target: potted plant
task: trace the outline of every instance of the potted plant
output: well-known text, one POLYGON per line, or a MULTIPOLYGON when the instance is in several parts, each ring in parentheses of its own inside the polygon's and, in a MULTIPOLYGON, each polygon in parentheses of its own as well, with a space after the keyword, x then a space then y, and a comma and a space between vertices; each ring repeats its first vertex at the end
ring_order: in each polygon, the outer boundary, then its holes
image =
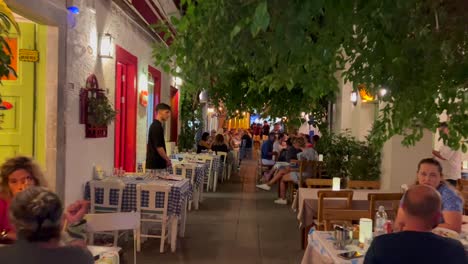
POLYGON ((113 108, 108 99, 105 95, 99 95, 101 96, 91 97, 88 100, 88 115, 87 124, 99 127, 106 126, 110 124, 114 120, 117 113, 113 108))

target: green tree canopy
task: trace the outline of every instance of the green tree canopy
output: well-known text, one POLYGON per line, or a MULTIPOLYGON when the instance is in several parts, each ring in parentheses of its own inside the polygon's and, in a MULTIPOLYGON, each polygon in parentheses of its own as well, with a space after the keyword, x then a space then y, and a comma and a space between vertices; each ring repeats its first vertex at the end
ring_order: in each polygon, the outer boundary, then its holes
POLYGON ((448 143, 453 147, 460 147, 460 139, 468 137, 468 120, 466 116, 468 77, 468 2, 464 0, 289 0, 205 0, 201 1, 181 0, 187 11, 181 19, 172 19, 177 31, 177 36, 169 49, 156 44, 154 55, 155 60, 167 70, 179 67, 177 74, 182 77, 194 93, 206 88, 214 101, 222 100, 231 110, 241 106, 247 109, 265 106, 272 113, 287 112, 277 116, 298 115, 301 111, 313 110, 322 105, 323 99, 333 99, 338 90, 337 78, 344 78, 356 86, 363 84, 373 93, 383 86, 389 90, 388 95, 380 99, 387 103, 375 125, 373 140, 380 144, 393 135, 400 134, 405 136, 404 144, 413 144, 420 139, 424 128, 433 129, 437 126, 438 116, 445 110, 450 118, 450 134, 448 143))

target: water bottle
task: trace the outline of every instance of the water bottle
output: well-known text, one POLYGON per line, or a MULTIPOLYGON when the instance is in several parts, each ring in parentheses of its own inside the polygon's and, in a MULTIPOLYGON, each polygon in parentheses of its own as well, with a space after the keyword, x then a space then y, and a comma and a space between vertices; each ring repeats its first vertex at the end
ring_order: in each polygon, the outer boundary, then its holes
POLYGON ((376 211, 375 220, 375 226, 374 228, 375 236, 382 234, 384 234, 384 226, 387 220, 387 214, 385 210, 385 207, 381 205, 382 206, 379 206, 377 213, 376 211))

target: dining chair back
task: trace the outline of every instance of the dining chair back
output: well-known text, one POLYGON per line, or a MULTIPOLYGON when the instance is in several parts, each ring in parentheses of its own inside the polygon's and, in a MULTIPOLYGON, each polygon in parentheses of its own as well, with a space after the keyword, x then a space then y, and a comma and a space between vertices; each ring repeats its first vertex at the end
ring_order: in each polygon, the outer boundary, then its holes
POLYGON ((168 230, 170 225, 171 219, 168 215, 168 206, 169 194, 171 187, 170 185, 150 184, 137 184, 137 211, 140 215, 141 223, 139 227, 137 239, 137 251, 141 251, 141 238, 161 238, 160 247, 160 253, 164 253, 164 248, 165 242, 168 238, 168 230), (150 234, 149 230, 142 230, 145 223, 150 223, 160 225, 161 234, 150 234))
POLYGON ((215 168, 214 167, 214 157, 210 155, 199 155, 201 154, 197 155, 197 160, 203 162, 208 165, 208 169, 207 176, 204 180, 204 184, 206 184, 206 191, 208 191, 213 188, 213 178, 217 177, 217 172, 215 168))
POLYGON ((218 151, 217 150, 216 155, 220 157, 220 161, 222 165, 223 171, 222 169, 221 181, 223 182, 225 179, 227 174, 227 170, 228 154, 227 152, 218 151))
POLYGON ((307 188, 332 188, 333 182, 333 180, 331 179, 306 179, 305 181, 307 188))
MULTIPOLYGON (((173 174, 177 175, 190 179, 190 182, 193 187, 195 183, 196 169, 196 164, 179 162, 180 163, 173 163, 172 166, 173 174)), ((192 204, 192 200, 191 199, 188 203, 188 208, 190 212, 192 204)))
POLYGON ((395 220, 399 206, 400 206, 400 202, 403 196, 403 193, 369 193, 368 196, 370 217, 375 224, 375 214, 378 209, 380 205, 384 206, 387 214, 388 218, 395 220))
POLYGON ((117 213, 95 214, 86 214, 84 218, 86 221, 86 228, 89 236, 90 235, 96 232, 112 231, 133 230, 134 254, 134 259, 133 263, 136 263, 136 248, 137 241, 138 231, 140 227, 140 214, 136 212, 115 212, 117 213))
MULTIPOLYGON (((94 180, 89 183, 90 189, 90 213, 103 213, 120 212, 122 207, 123 192, 125 185, 122 181, 118 180, 108 180, 100 181, 94 180)), ((119 234, 118 230, 112 232, 114 242, 113 243, 114 246, 118 246, 117 245, 119 234)), ((90 233, 89 239, 91 244, 95 243, 94 242, 94 234, 90 233)))
POLYGON ((336 191, 328 190, 322 190, 317 192, 318 199, 317 218, 314 222, 318 230, 325 230, 325 225, 324 221, 323 216, 324 209, 332 208, 337 209, 337 208, 342 209, 351 209, 352 198, 353 196, 353 191, 349 190, 336 191), (325 200, 329 200, 332 199, 333 205, 325 200))
POLYGON ((342 209, 324 209, 323 211, 322 218, 324 223, 324 227, 325 231, 329 231, 333 230, 333 223, 342 222, 346 223, 351 226, 352 221, 359 221, 360 218, 369 218, 370 215, 368 210, 364 210, 342 209))
POLYGON ((464 192, 468 192, 468 179, 458 179, 457 183, 457 187, 459 191, 464 192))
POLYGON ((380 181, 365 181, 353 180, 349 180, 347 184, 347 188, 350 189, 380 189, 380 181))

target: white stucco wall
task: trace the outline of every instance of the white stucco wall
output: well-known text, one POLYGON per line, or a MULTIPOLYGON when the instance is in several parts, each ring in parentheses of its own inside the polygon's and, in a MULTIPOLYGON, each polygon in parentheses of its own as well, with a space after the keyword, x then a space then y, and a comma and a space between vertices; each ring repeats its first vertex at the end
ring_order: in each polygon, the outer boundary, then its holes
MULTIPOLYGON (((96 13, 92 12, 84 6, 79 6, 81 10, 80 14, 76 16, 76 27, 68 30, 67 47, 67 80, 65 109, 66 135, 66 141, 65 202, 68 203, 83 196, 83 190, 85 182, 91 179, 94 165, 101 165, 106 172, 112 172, 114 157, 114 128, 113 124, 108 127, 108 137, 104 138, 92 139, 85 138, 84 125, 79 124, 79 89, 84 86, 86 78, 93 72, 97 77, 100 87, 108 89, 108 97, 111 102, 115 102, 115 59, 100 58, 97 56, 98 50, 98 35, 109 32, 115 39, 115 44, 123 48, 138 58, 138 66, 137 81, 138 91, 147 90, 147 83, 148 65, 154 66, 151 54, 153 40, 116 5, 109 0, 95 1, 96 13)), ((146 109, 138 104, 137 115, 137 145, 136 162, 144 161, 146 153, 146 136, 147 126, 146 109)), ((169 103, 170 90, 169 86, 170 76, 162 73, 161 102, 169 103)), ((170 128, 170 124, 167 124, 166 133, 170 128)), ((84 2, 77 1, 77 5, 84 2)))

